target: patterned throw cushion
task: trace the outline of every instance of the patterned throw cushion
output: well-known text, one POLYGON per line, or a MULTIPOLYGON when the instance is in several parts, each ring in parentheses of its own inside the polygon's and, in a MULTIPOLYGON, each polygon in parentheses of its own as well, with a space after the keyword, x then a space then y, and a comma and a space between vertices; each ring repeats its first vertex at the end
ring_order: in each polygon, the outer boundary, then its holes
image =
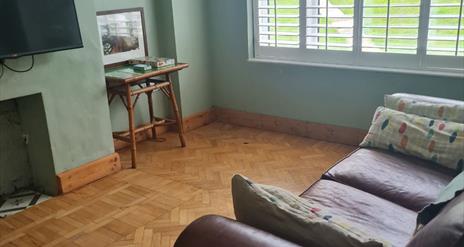
POLYGON ((360 145, 362 147, 372 147, 386 149, 414 156, 425 159, 455 170, 460 171, 464 168, 464 124, 437 120, 397 111, 382 107, 378 107, 373 119, 372 124, 366 137, 360 145))
POLYGON ((332 214, 315 203, 308 201, 280 188, 266 185, 256 184, 244 177, 239 175, 235 175, 232 180, 232 190, 235 214, 238 221, 269 232, 275 235, 299 244, 305 246, 329 246, 333 247, 378 246, 391 246, 389 243, 376 239, 368 234, 360 231, 344 222, 343 219, 332 214))
POLYGON ((464 102, 461 104, 447 104, 433 103, 422 101, 418 101, 407 98, 400 95, 385 95, 385 107, 395 110, 407 113, 426 117, 434 119, 445 120, 453 122, 464 123, 464 102))

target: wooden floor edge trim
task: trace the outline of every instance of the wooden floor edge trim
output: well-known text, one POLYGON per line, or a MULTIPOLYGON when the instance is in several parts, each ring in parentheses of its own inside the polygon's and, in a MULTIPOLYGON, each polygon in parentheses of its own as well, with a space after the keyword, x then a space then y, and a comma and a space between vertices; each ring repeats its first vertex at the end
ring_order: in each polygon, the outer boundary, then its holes
POLYGON ((262 114, 257 113, 253 113, 224 108, 215 107, 215 116, 218 121, 231 124, 285 133, 331 142, 356 146, 360 144, 368 130, 324 124, 314 123, 310 122, 262 114))
POLYGON ((59 190, 60 194, 65 194, 98 180, 102 178, 115 173, 121 170, 121 165, 120 158, 118 153, 114 153, 107 156, 94 161, 88 163, 81 166, 64 172, 57 175, 59 190))
POLYGON ((209 124, 215 121, 216 121, 216 117, 215 110, 214 108, 211 108, 207 110, 199 113, 193 114, 183 120, 183 127, 185 132, 188 132, 196 129, 209 124))
MULTIPOLYGON (((183 126, 184 132, 188 132, 209 124, 216 121, 216 116, 214 108, 207 109, 208 110, 190 115, 190 116, 183 119, 183 126)), ((148 140, 152 138, 151 131, 147 130, 136 134, 136 138, 137 142, 140 142, 148 140)), ((115 151, 118 151, 123 149, 129 147, 129 143, 122 141, 118 140, 114 140, 115 151)), ((173 128, 161 127, 157 128, 157 134, 161 134, 165 133, 169 131, 175 131, 177 127, 173 126, 173 128)))

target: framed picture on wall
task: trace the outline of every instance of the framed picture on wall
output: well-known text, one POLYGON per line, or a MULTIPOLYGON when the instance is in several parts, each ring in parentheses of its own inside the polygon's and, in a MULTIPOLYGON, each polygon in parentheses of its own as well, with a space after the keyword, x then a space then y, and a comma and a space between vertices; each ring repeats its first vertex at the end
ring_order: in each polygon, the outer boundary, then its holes
POLYGON ((146 34, 143 8, 132 8, 130 9, 123 9, 97 12, 97 20, 101 46, 102 46, 104 66, 117 64, 132 59, 148 56, 146 34))

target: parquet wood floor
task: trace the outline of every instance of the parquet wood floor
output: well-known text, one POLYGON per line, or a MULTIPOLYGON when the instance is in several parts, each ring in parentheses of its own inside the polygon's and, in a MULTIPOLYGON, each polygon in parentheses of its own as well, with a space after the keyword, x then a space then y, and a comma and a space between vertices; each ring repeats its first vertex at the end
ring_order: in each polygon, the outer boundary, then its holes
MULTIPOLYGON (((258 182, 277 185, 296 193, 300 193, 313 182, 333 163, 354 149, 354 147, 330 143, 278 133, 234 126, 221 123, 215 123, 187 133, 188 147, 184 149, 178 148, 178 142, 174 133, 168 133, 164 136, 169 140, 163 143, 147 141, 138 145, 139 168, 135 170, 126 170, 98 181, 69 194, 57 197, 25 211, 0 221, 0 246, 172 246, 180 232, 192 221, 205 214, 216 214, 233 217, 233 212, 230 188, 230 177, 236 173, 241 173, 258 182)), ((130 167, 130 156, 128 151, 123 151, 121 155, 124 166, 130 167)))

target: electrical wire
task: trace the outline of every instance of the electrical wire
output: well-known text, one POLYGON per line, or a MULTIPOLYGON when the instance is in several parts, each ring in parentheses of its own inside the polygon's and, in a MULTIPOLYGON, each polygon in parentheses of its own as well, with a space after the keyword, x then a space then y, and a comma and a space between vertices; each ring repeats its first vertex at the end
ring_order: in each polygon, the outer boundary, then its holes
POLYGON ((5 61, 2 64, 2 76, 3 74, 3 70, 4 70, 3 66, 10 70, 14 72, 20 73, 24 73, 29 71, 33 69, 35 63, 35 59, 33 54, 31 57, 32 63, 31 61, 31 65, 28 69, 22 70, 20 70, 14 69, 8 66, 5 61))

